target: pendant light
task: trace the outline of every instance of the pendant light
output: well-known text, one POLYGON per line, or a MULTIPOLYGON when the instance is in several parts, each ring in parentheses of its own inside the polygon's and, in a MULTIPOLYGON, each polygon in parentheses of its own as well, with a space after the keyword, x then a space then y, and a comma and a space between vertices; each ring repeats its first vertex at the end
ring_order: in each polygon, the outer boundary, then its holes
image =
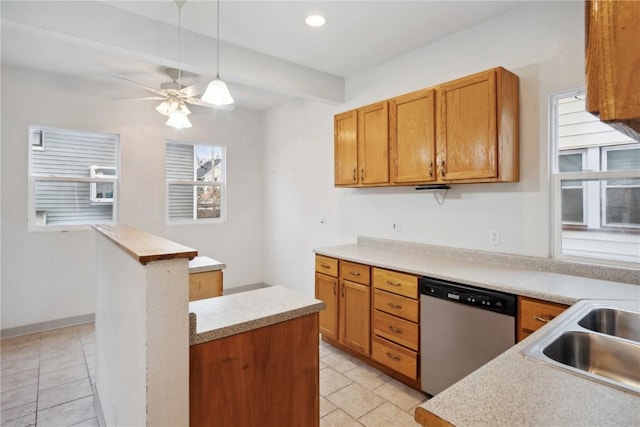
MULTIPOLYGON (((177 129, 191 128, 192 126, 187 116, 192 113, 188 109, 183 101, 177 97, 171 97, 156 107, 156 110, 162 114, 170 116, 169 117, 165 124, 170 127, 177 129)), ((177 90, 180 91, 182 87, 181 84, 181 9, 185 2, 180 0, 175 0, 179 12, 178 17, 178 69, 177 90)))
POLYGON ((229 105, 233 104, 234 102, 226 85, 220 78, 219 73, 219 50, 220 40, 219 32, 220 26, 220 1, 218 0, 217 3, 217 34, 216 41, 217 45, 216 72, 216 78, 209 83, 205 92, 200 99, 207 103, 218 106, 229 105))

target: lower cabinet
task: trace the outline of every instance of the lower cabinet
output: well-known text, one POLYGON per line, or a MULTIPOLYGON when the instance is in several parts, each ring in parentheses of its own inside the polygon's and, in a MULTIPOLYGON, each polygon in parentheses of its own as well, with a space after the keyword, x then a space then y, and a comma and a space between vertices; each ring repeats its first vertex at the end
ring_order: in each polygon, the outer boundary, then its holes
POLYGON ((519 296, 518 299, 518 315, 517 338, 518 342, 522 340, 543 326, 569 307, 566 305, 519 296))
POLYGON ((315 294, 317 298, 325 302, 326 309, 320 313, 320 330, 323 340, 344 350, 412 387, 419 389, 419 306, 417 280, 416 276, 323 256, 316 254, 315 294))

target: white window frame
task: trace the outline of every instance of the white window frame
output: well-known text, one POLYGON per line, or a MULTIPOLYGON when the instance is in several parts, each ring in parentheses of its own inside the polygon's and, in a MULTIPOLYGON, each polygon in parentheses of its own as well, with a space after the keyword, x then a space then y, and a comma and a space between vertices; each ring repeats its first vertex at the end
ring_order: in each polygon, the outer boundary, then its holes
POLYGON ((29 127, 29 143, 27 144, 29 190, 28 205, 28 230, 32 232, 71 231, 91 230, 92 224, 39 225, 39 217, 46 218, 46 211, 36 211, 36 186, 38 182, 67 182, 90 183, 108 182, 113 183, 114 189, 112 204, 112 216, 111 221, 100 221, 95 223, 114 224, 118 224, 118 208, 119 178, 117 175, 112 178, 103 178, 55 176, 34 175, 32 165, 32 150, 46 150, 42 132, 62 132, 70 134, 93 134, 110 135, 114 137, 116 141, 116 168, 120 171, 120 140, 119 135, 102 132, 98 132, 57 128, 33 125, 29 127), (40 144, 33 144, 33 136, 39 133, 40 144))
MULTIPOLYGON (((575 184, 565 187, 561 187, 560 192, 564 189, 582 189, 583 218, 582 222, 563 221, 563 225, 576 226, 587 226, 588 219, 588 196, 587 187, 583 181, 579 186, 575 186, 575 184)), ((587 149, 571 149, 569 150, 563 150, 561 154, 559 152, 558 156, 563 155, 567 155, 580 154, 581 156, 582 167, 581 168, 582 171, 586 170, 587 162, 587 149)), ((566 174, 568 172, 557 172, 562 174, 566 174)))
MULTIPOLYGON (((165 221, 167 225, 217 224, 225 223, 227 212, 227 199, 226 201, 227 185, 226 172, 228 159, 227 154, 226 145, 221 144, 173 140, 166 140, 164 145, 165 149, 165 179, 166 183, 165 190, 165 221), (195 146, 211 146, 220 148, 222 157, 221 182, 213 181, 199 181, 195 180, 195 170, 194 172, 194 181, 182 180, 170 180, 166 178, 167 169, 166 164, 166 148, 168 143, 195 146), (171 185, 182 185, 195 187, 200 186, 206 187, 211 186, 218 186, 220 189, 220 218, 197 218, 197 196, 194 191, 193 210, 193 218, 189 219, 173 219, 169 218, 170 204, 169 194, 171 185)), ((195 164, 195 149, 194 151, 194 166, 195 164)))
MULTIPOLYGON (((607 197, 606 190, 609 188, 621 188, 638 187, 634 185, 614 185, 612 186, 605 183, 601 186, 601 199, 602 203, 601 224, 603 228, 616 229, 623 228, 627 229, 631 228, 640 229, 640 225, 623 224, 611 223, 607 223, 606 219, 607 205, 607 197)), ((631 144, 625 145, 607 147, 601 147, 601 153, 602 169, 606 171, 607 163, 607 156, 610 151, 620 151, 632 149, 639 149, 638 145, 631 144)))
MULTIPOLYGON (((548 172, 550 177, 549 181, 550 207, 550 256, 555 259, 588 263, 593 263, 597 260, 598 264, 627 267, 638 267, 638 263, 629 262, 618 260, 564 254, 562 248, 562 232, 563 228, 561 204, 562 182, 574 180, 595 181, 624 178, 629 178, 629 171, 595 171, 587 170, 582 172, 568 173, 558 173, 557 155, 558 151, 557 142, 557 120, 558 100, 570 96, 585 96, 585 89, 574 89, 561 92, 550 94, 549 99, 550 110, 549 127, 549 138, 551 142, 549 152, 549 167, 548 172)), ((587 223, 591 221, 587 217, 587 223)))

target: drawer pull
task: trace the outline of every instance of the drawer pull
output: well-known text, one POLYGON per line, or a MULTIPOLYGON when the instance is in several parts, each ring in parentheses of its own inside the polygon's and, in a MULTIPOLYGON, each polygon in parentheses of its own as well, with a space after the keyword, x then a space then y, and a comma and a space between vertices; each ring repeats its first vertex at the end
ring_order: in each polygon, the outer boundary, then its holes
POLYGON ((550 315, 546 315, 545 317, 535 316, 534 314, 533 318, 538 321, 540 322, 547 323, 554 318, 550 315))
POLYGON ((402 334, 402 329, 392 326, 388 326, 388 329, 392 332, 399 334, 402 334))
POLYGON ((391 302, 388 302, 387 305, 388 306, 391 308, 396 309, 402 309, 402 305, 398 304, 395 304, 391 302))
POLYGON ((386 352, 386 356, 395 361, 399 361, 401 360, 399 356, 394 355, 390 352, 386 352))
POLYGON ((360 276, 360 273, 359 272, 349 271, 349 274, 353 276, 360 276))
POLYGON ((389 280, 388 279, 386 283, 389 285, 399 287, 397 286, 402 286, 402 284, 397 282, 393 282, 389 280))
POLYGON ((330 265, 325 264, 321 264, 321 267, 326 269, 330 268, 330 265))

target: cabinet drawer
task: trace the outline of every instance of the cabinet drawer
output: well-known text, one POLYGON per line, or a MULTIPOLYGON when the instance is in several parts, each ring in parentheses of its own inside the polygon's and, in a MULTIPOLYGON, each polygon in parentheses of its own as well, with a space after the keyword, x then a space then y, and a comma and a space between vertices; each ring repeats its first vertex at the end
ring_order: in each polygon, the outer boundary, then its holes
POLYGON ((411 298, 417 299, 418 295, 418 277, 413 275, 377 268, 373 268, 373 287, 411 298))
POLYGON ((316 255, 315 262, 315 271, 334 277, 338 277, 338 260, 336 259, 320 255, 316 255))
POLYGON ((568 306, 524 297, 519 297, 519 312, 520 328, 531 332, 535 331, 560 314, 569 307, 568 306))
POLYGON ((340 260, 340 277, 346 280, 370 286, 370 267, 366 265, 340 260))
POLYGON ((373 321, 374 329, 374 333, 389 340, 409 348, 417 351, 419 344, 418 339, 419 331, 418 324, 387 314, 377 310, 374 310, 374 317, 373 321))
POLYGON ((374 337, 372 343, 372 358, 378 362, 412 379, 417 379, 417 364, 418 356, 416 352, 404 348, 382 338, 374 337))
POLYGON ((419 321, 419 301, 377 289, 374 289, 374 308, 381 311, 403 318, 416 323, 419 321))

